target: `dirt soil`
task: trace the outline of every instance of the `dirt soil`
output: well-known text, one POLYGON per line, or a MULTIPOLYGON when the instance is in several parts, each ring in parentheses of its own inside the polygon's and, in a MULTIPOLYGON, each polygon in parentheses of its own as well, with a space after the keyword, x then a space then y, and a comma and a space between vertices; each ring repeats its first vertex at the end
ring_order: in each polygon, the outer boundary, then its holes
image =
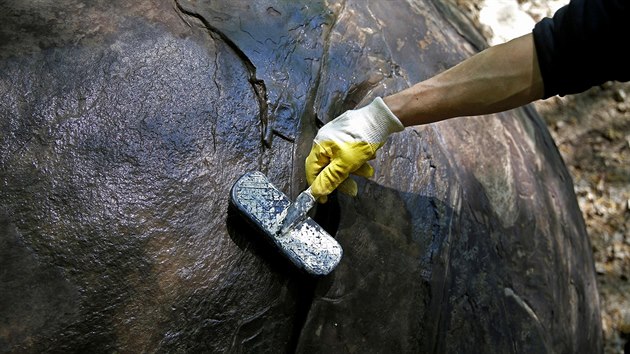
MULTIPOLYGON (((546 123, 573 179, 576 196, 585 221, 594 256, 601 310, 605 354, 630 353, 630 125, 630 83, 610 82, 599 87, 595 87, 583 93, 562 97, 558 96, 532 103, 546 123)), ((569 0, 449 0, 465 12, 480 30, 489 44, 507 28, 511 31, 523 14, 528 14, 535 22, 550 15, 569 0), (479 12, 495 6, 496 19, 500 17, 504 24, 493 22, 494 28, 479 22, 479 12), (509 11, 499 10, 511 7, 509 11)))

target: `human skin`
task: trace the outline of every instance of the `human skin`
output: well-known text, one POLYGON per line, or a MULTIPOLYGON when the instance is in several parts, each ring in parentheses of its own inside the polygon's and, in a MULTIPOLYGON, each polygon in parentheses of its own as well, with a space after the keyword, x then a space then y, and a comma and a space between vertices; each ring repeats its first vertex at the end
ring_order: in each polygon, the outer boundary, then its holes
POLYGON ((543 97, 544 87, 539 68, 532 34, 530 33, 504 43, 490 47, 480 52, 452 67, 424 81, 418 83, 409 88, 383 98, 384 102, 399 119, 404 126, 427 124, 455 117, 480 115, 500 112, 521 106, 543 97))

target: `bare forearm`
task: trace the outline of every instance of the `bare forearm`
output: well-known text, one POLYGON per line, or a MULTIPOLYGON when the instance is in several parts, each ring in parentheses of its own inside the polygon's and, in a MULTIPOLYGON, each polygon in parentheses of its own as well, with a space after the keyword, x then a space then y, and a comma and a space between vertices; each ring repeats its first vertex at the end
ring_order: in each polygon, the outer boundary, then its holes
POLYGON ((405 126, 425 124, 455 117, 496 113, 521 106, 542 97, 543 93, 543 85, 538 66, 532 35, 528 34, 503 44, 489 48, 471 57, 457 65, 433 77, 397 93, 383 98, 386 104, 405 126))

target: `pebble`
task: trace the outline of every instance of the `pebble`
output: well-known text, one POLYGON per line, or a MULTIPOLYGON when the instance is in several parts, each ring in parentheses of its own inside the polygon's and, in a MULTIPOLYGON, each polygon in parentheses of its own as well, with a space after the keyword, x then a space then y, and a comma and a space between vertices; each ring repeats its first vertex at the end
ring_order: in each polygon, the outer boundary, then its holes
POLYGON ((620 244, 614 244, 613 247, 613 257, 616 259, 623 260, 629 257, 630 255, 625 251, 623 246, 620 244))
POLYGON ((603 263, 599 262, 595 262, 595 267, 596 273, 602 275, 606 273, 606 269, 603 263))
POLYGON ((613 118, 617 115, 618 111, 618 108, 616 107, 611 107, 608 111, 608 117, 606 118, 613 118))
POLYGON ((556 122, 556 129, 558 130, 563 129, 566 125, 567 124, 563 121, 561 120, 556 122))
POLYGON ((623 102, 626 100, 627 96, 626 92, 622 89, 618 89, 614 91, 613 96, 616 102, 623 102))

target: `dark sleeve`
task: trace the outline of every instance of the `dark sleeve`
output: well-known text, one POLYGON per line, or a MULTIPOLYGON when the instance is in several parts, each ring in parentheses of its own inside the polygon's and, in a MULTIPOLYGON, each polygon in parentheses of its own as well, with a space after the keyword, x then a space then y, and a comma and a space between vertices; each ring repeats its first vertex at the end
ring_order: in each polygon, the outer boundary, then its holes
POLYGON ((630 81, 630 57, 625 53, 630 36, 630 0, 573 0, 554 14, 553 18, 546 18, 537 23, 533 30, 534 41, 544 85, 544 98, 582 92, 593 86, 599 85, 607 81, 630 81))

